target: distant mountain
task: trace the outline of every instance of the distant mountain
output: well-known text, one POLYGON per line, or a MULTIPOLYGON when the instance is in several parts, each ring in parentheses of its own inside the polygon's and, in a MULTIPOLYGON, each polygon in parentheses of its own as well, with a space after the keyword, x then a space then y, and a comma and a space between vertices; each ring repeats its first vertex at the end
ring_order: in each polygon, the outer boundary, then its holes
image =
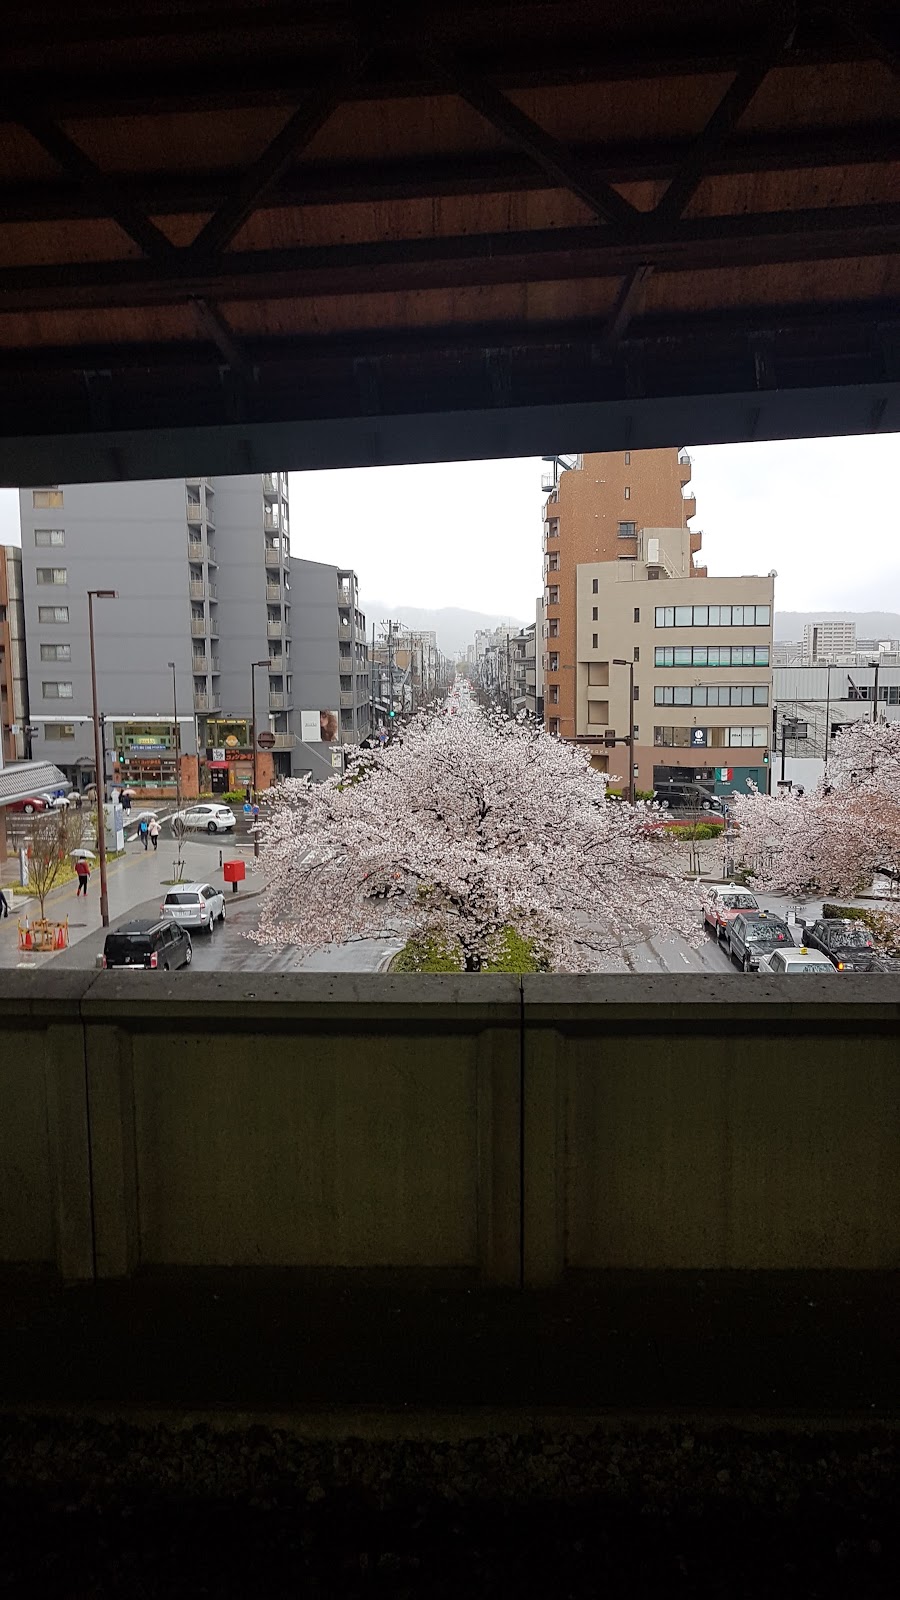
POLYGON ((392 618, 415 630, 432 630, 436 632, 438 647, 448 657, 457 658, 474 639, 476 630, 510 624, 521 626, 523 621, 512 616, 488 614, 452 607, 433 609, 402 605, 390 605, 380 600, 363 600, 361 604, 370 634, 373 622, 379 631, 382 620, 392 618))
POLYGON ((824 621, 837 621, 856 622, 856 636, 863 639, 900 638, 900 614, 875 612, 833 611, 826 610, 803 612, 776 610, 774 618, 774 637, 776 641, 794 642, 802 640, 804 625, 824 621))

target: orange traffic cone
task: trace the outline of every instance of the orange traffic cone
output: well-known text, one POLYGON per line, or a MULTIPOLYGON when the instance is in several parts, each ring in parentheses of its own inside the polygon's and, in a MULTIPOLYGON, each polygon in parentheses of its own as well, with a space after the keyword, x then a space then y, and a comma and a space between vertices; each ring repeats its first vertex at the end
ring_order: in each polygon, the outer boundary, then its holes
POLYGON ((66 948, 66 943, 65 932, 63 924, 58 924, 54 944, 54 949, 59 950, 66 948))
POLYGON ((24 934, 23 949, 27 951, 32 951, 34 947, 33 944, 33 938, 30 924, 26 919, 24 934))

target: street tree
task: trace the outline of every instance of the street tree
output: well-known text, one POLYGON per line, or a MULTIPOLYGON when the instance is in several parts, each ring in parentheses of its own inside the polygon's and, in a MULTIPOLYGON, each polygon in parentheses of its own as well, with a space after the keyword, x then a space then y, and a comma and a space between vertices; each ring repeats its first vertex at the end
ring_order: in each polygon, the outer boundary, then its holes
POLYGON ((28 886, 39 900, 41 920, 44 920, 46 899, 52 888, 59 882, 67 867, 71 867, 71 852, 80 847, 83 828, 82 816, 79 812, 61 808, 47 810, 34 816, 27 853, 28 886))
POLYGON ((441 717, 413 720, 397 743, 352 757, 345 777, 312 787, 293 781, 280 785, 266 811, 261 860, 269 881, 256 937, 262 942, 318 947, 352 937, 377 934, 392 924, 415 937, 435 939, 457 953, 460 970, 479 971, 510 930, 527 941, 547 965, 558 970, 593 970, 601 953, 666 930, 697 939, 699 926, 697 893, 674 870, 663 842, 650 836, 644 809, 605 801, 605 777, 591 769, 586 753, 546 735, 541 728, 477 710, 464 690, 441 717))
POLYGON ((808 792, 769 796, 756 792, 736 798, 733 809, 740 832, 742 858, 761 887, 791 893, 853 894, 868 887, 877 873, 900 881, 900 724, 866 720, 841 731, 834 740, 828 777, 808 792))

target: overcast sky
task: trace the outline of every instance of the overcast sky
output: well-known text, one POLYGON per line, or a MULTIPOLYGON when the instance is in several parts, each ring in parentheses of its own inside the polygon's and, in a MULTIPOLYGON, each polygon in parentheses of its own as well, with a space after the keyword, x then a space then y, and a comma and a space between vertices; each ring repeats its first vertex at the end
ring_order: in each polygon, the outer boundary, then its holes
MULTIPOLYGON (((292 474, 292 552, 356 569, 363 596, 397 606, 458 606, 527 620, 541 585, 541 461, 526 459, 292 474)), ((900 610, 900 435, 691 448, 698 510, 693 526, 704 530, 703 554, 712 575, 777 572, 776 606, 784 610, 900 610)), ((13 491, 0 491, 0 543, 19 542, 17 498, 13 491)))

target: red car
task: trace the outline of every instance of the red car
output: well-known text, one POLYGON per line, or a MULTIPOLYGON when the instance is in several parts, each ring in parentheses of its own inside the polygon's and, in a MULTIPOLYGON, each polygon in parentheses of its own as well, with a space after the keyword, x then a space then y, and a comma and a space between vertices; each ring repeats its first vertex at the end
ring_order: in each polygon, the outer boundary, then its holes
POLYGON ((703 910, 704 924, 722 940, 725 936, 729 923, 738 915, 745 912, 759 912, 759 906, 753 895, 736 885, 717 885, 710 888, 704 897, 703 910))
POLYGON ((47 809, 47 802, 42 798, 35 796, 29 796, 13 802, 8 805, 7 810, 11 812, 23 812, 30 815, 47 809))

